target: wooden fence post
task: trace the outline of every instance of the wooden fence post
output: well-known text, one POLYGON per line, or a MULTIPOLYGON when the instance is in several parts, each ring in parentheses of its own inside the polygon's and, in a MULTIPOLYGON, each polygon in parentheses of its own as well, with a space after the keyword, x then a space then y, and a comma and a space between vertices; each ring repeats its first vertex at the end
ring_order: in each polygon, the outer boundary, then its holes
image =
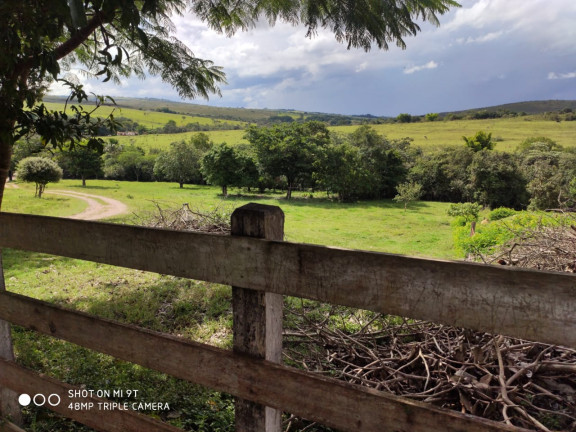
MULTIPOLYGON (((274 362, 281 363, 282 359, 282 331, 283 299, 282 295, 236 287, 232 287, 233 293, 233 348, 235 352, 243 353, 274 362)), ((284 234, 284 214, 279 207, 250 203, 235 210, 232 215, 231 224, 231 231, 233 236, 245 236, 282 241, 284 234)), ((237 432, 281 432, 281 411, 245 400, 237 398, 235 404, 235 423, 237 432)))
MULTIPOLYGON (((2 418, 8 418, 14 423, 21 426, 23 422, 20 407, 17 401, 18 396, 17 393, 7 388, 0 387, 0 423, 2 422, 2 418)), ((4 360, 13 361, 14 357, 10 323, 0 319, 0 358, 4 360)), ((0 248, 0 292, 6 291, 5 281, 4 277, 2 257, 2 251, 0 248)))

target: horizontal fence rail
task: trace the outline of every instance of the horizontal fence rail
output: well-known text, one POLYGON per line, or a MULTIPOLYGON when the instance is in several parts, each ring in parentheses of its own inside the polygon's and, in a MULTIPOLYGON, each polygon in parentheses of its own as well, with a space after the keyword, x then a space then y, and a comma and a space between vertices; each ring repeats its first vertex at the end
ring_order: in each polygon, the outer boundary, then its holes
MULTIPOLYGON (((104 415, 99 411, 86 408, 70 409, 69 405, 79 399, 67 397, 69 390, 78 390, 78 388, 41 375, 10 362, 0 359, 0 384, 22 393, 35 394, 40 388, 44 394, 53 394, 62 395, 60 403, 49 406, 51 410, 98 430, 110 432, 141 432, 145 431, 164 432, 181 432, 181 429, 167 424, 131 410, 106 409, 104 415)), ((83 404, 93 404, 98 407, 98 403, 111 403, 108 400, 89 396, 81 399, 83 404)))
MULTIPOLYGON (((379 432, 386 428, 397 431, 428 432, 441 430, 448 432, 519 432, 523 429, 444 409, 333 379, 327 378, 255 358, 176 337, 100 318, 81 312, 68 310, 42 301, 11 293, 2 293, 0 297, 0 318, 45 334, 60 338, 88 348, 236 396, 292 413, 344 431, 358 432, 363 431, 379 432)), ((19 376, 24 380, 35 380, 36 375, 8 362, 0 361, 0 384, 22 391, 35 388, 36 382, 20 383, 19 376)))
POLYGON ((114 265, 316 300, 482 331, 576 348, 576 275, 458 262, 413 258, 389 254, 348 250, 319 246, 270 241, 243 237, 232 237, 26 215, 2 213, 0 217, 0 246, 52 254, 114 265))

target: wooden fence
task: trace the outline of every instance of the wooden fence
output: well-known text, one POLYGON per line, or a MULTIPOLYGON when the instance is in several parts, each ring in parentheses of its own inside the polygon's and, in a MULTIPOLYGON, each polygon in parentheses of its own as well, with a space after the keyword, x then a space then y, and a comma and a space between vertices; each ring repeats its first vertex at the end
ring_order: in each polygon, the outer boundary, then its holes
MULTIPOLYGON (((205 386, 236 396, 236 431, 276 431, 280 428, 280 411, 289 412, 343 431, 518 431, 522 429, 455 412, 280 365, 281 297, 287 295, 527 339, 576 348, 576 275, 435 260, 283 242, 283 215, 279 208, 250 204, 234 211, 232 237, 7 213, 0 214, 0 247, 39 252, 229 285, 233 285, 234 331, 234 350, 229 351, 74 311, 6 291, 0 293, 0 319, 205 386)), ((34 394, 38 389, 62 395, 62 402, 53 410, 101 431, 173 431, 178 429, 134 412, 85 410, 69 410, 66 396, 69 386, 27 370, 9 360, 0 360, 0 385, 16 392, 34 394)), ((0 423, 0 430, 18 431, 12 423, 0 423)))

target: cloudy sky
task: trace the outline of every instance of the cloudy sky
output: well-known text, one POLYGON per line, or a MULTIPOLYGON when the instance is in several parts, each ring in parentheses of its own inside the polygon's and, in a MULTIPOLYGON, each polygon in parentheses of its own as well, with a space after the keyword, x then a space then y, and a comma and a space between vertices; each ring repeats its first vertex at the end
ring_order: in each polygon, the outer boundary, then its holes
MULTIPOLYGON (((222 97, 214 96, 209 101, 197 100, 193 102, 220 106, 260 108, 284 108, 318 112, 395 116, 400 113, 421 114, 475 108, 520 101, 554 99, 576 99, 576 0, 460 0, 462 6, 440 17, 440 28, 426 23, 421 24, 422 31, 415 37, 406 39, 406 51, 392 45, 389 51, 374 49, 367 53, 361 50, 347 50, 345 45, 338 44, 330 32, 321 32, 312 39, 306 39, 304 28, 280 23, 270 29, 266 24, 229 38, 210 30, 193 16, 176 17, 177 37, 188 45, 198 57, 210 59, 225 70, 229 84, 222 87, 222 97)), ((144 81, 130 80, 117 87, 90 82, 86 87, 101 94, 179 100, 177 93, 157 78, 151 77, 144 81)))

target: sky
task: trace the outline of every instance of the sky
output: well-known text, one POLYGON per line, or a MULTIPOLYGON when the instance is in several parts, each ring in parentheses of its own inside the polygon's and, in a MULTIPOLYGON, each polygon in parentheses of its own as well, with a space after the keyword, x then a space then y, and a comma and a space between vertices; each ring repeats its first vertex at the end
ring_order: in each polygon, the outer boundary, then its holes
MULTIPOLYGON (((188 102, 228 107, 283 109, 342 114, 370 114, 378 116, 396 116, 401 113, 420 115, 432 112, 454 111, 522 101, 555 99, 576 100, 576 0, 460 0, 461 7, 439 16, 440 27, 420 22, 421 30, 415 37, 406 38, 407 49, 403 50, 392 44, 387 52, 376 47, 367 53, 360 49, 347 49, 346 45, 338 43, 330 31, 320 31, 313 39, 306 38, 305 27, 279 23, 272 27, 263 23, 246 32, 240 32, 230 38, 211 30, 193 15, 173 18, 177 37, 189 47, 197 57, 211 60, 224 68, 229 83, 221 86, 222 96, 212 95, 209 101, 199 99, 188 102)), ((149 77, 143 81, 136 78, 124 80, 120 87, 91 80, 84 82, 87 90, 114 96, 160 98, 180 101, 178 94, 157 77, 149 77)))

